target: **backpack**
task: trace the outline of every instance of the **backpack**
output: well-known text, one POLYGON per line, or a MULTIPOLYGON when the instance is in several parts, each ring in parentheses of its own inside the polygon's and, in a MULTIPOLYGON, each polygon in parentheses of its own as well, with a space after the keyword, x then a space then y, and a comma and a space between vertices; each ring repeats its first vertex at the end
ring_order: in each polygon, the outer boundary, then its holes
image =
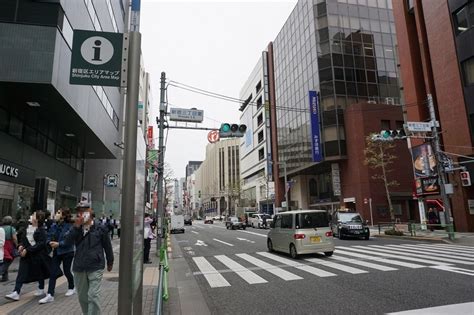
POLYGON ((7 232, 5 228, 4 227, 5 233, 4 252, 4 260, 7 261, 13 261, 14 259, 15 258, 19 256, 19 254, 12 239, 12 227, 8 225, 9 229, 9 235, 7 238, 7 232))

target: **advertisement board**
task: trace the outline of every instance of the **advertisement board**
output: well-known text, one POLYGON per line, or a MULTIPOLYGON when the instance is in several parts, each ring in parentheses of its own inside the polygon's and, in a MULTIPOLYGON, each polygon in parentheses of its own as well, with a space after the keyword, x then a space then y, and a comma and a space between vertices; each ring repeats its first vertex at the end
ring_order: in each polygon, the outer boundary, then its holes
POLYGON ((437 171, 436 167, 437 165, 436 158, 430 143, 425 143, 418 146, 412 147, 412 152, 413 166, 415 173, 415 177, 418 178, 432 176, 437 175, 437 171))
POLYGON ((319 102, 318 93, 315 91, 309 91, 310 118, 311 124, 311 134, 312 154, 312 158, 313 162, 321 162, 323 159, 321 149, 321 142, 319 120, 319 102))

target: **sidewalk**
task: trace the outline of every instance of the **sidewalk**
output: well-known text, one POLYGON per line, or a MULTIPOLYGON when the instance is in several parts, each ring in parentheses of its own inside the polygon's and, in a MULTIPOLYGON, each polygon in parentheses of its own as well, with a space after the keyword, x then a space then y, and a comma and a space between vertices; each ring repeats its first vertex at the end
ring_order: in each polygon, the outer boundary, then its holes
POLYGON ((370 228, 371 236, 376 237, 391 238, 413 240, 437 242, 443 242, 451 244, 456 244, 468 246, 474 246, 474 233, 461 233, 455 232, 455 240, 449 240, 448 236, 446 231, 442 230, 436 230, 432 231, 428 230, 422 231, 416 231, 416 236, 411 236, 410 233, 405 232, 405 236, 399 236, 385 235, 383 230, 379 233, 378 228, 374 226, 370 228))
MULTIPOLYGON (((0 314, 5 314, 18 315, 22 314, 49 315, 59 314, 78 315, 82 314, 78 301, 77 294, 70 297, 63 296, 67 290, 67 279, 63 276, 57 280, 55 299, 54 302, 41 305, 37 302, 43 297, 34 297, 33 294, 37 287, 37 283, 25 284, 22 289, 20 301, 11 301, 6 299, 5 295, 11 292, 14 287, 19 263, 19 259, 15 259, 10 268, 9 277, 10 281, 4 283, 0 283, 0 314)), ((104 271, 104 275, 101 288, 101 302, 102 314, 117 314, 118 277, 119 265, 119 239, 115 238, 112 242, 115 258, 114 266, 111 272, 104 271)), ((154 314, 155 310, 155 301, 157 292, 159 272, 158 264, 160 260, 156 256, 156 244, 153 240, 150 253, 153 263, 144 265, 143 284, 143 314, 154 314)), ((46 280, 45 290, 47 290, 48 281, 46 280)))

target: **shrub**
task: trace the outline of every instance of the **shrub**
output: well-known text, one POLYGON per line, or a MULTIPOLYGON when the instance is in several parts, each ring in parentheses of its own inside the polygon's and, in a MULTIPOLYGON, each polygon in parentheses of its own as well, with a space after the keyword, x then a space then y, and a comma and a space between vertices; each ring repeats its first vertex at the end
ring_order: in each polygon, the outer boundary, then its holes
POLYGON ((389 229, 391 230, 386 230, 384 231, 385 235, 389 235, 402 236, 404 235, 403 231, 399 231, 394 229, 389 229))

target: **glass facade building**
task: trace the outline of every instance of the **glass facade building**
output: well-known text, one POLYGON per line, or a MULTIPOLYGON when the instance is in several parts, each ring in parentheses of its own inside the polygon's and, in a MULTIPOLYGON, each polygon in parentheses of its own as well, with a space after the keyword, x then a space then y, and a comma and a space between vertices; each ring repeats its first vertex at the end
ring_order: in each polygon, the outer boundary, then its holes
MULTIPOLYGON (((308 93, 311 89, 319 92, 321 145, 325 161, 347 159, 344 120, 344 111, 347 106, 354 103, 382 103, 393 105, 400 103, 397 68, 395 27, 391 4, 391 0, 314 0, 312 1, 299 1, 274 42, 275 101, 276 107, 276 123, 278 138, 278 161, 286 161, 288 174, 295 174, 315 165, 312 159, 310 114, 308 93)), ((323 163, 314 170, 313 174, 330 172, 330 166, 323 163)))

